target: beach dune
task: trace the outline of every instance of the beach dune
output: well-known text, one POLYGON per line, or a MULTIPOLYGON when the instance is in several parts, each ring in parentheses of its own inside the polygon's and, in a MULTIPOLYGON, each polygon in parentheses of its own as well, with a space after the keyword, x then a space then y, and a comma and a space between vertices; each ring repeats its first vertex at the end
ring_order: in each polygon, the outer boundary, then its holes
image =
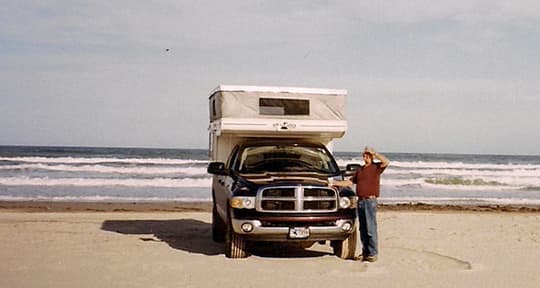
POLYGON ((359 261, 343 260, 333 256, 328 246, 317 244, 307 249, 273 244, 256 246, 250 258, 235 260, 225 258, 223 245, 211 241, 211 214, 207 212, 31 212, 5 209, 0 211, 0 287, 320 287, 537 287, 540 282, 540 217, 540 213, 447 211, 380 211, 379 216, 380 257, 377 263, 363 263, 359 261))

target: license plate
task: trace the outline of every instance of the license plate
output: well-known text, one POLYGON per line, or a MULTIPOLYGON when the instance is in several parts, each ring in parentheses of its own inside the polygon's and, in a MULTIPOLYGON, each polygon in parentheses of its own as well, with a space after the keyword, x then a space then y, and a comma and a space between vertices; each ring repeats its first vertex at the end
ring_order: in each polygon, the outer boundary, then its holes
POLYGON ((289 230, 289 238, 294 239, 299 239, 308 238, 310 233, 309 229, 306 227, 291 227, 289 230))

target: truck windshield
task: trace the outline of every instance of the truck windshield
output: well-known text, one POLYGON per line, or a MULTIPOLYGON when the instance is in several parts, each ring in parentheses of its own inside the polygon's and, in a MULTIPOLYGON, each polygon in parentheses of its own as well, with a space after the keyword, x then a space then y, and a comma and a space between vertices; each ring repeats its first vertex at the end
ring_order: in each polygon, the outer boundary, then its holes
POLYGON ((264 146, 245 147, 240 156, 239 171, 241 173, 287 172, 310 172, 334 174, 339 170, 332 157, 327 150, 321 147, 292 145, 268 145, 264 146))

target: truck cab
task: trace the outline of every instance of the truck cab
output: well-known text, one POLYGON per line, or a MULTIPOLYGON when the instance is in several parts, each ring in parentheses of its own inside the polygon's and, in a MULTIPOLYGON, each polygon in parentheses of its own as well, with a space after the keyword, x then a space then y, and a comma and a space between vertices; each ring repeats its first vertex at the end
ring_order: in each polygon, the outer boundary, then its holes
POLYGON ((213 174, 212 187, 212 233, 214 241, 225 242, 226 257, 241 258, 249 256, 248 245, 263 241, 293 242, 308 246, 316 242, 330 243, 336 256, 346 259, 354 257, 357 242, 356 195, 350 188, 336 187, 329 185, 332 179, 342 180, 344 171, 340 171, 331 151, 333 139, 343 136, 346 129, 343 110, 346 91, 342 90, 248 86, 228 86, 220 85, 210 93, 210 161, 207 172, 213 174))

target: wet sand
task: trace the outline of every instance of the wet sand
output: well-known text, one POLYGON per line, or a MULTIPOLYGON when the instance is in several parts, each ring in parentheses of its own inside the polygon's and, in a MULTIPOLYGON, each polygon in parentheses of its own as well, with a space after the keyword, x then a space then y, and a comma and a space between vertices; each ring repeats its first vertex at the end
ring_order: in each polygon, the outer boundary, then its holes
POLYGON ((225 258, 223 245, 211 241, 211 224, 210 203, 57 203, 1 202, 0 209, 0 287, 273 287, 537 287, 540 282, 540 214, 534 208, 506 207, 430 207, 422 205, 382 206, 379 215, 380 258, 376 263, 342 260, 332 255, 328 246, 317 244, 307 249, 277 245, 258 246, 249 258, 237 260, 225 258))
MULTIPOLYGON (((39 212, 188 212, 192 211, 203 212, 211 212, 211 202, 176 202, 172 201, 162 202, 155 201, 149 202, 80 202, 58 201, 0 201, 0 211, 39 212)), ((540 212, 540 206, 535 205, 438 205, 426 204, 419 202, 414 203, 398 204, 379 204, 379 211, 448 211, 461 212, 465 211, 478 212, 540 212)))

